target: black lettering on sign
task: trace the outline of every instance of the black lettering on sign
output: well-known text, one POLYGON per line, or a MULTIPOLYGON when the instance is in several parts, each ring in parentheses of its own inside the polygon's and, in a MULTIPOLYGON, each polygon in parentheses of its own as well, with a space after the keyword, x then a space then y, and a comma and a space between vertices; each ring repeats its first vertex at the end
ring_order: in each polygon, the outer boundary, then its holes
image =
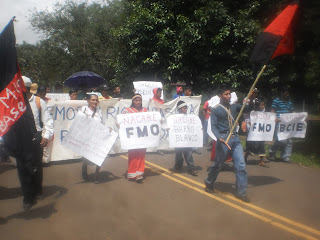
POLYGON ((152 124, 154 125, 151 125, 150 129, 152 134, 156 136, 159 135, 159 130, 160 132, 159 127, 157 124, 152 124))
POLYGON ((264 132, 264 129, 265 125, 261 123, 259 123, 259 130, 257 131, 262 132, 264 132))
POLYGON ((131 128, 126 128, 127 139, 128 137, 129 139, 132 134, 133 136, 133 134, 132 130, 133 132, 133 127, 129 127, 131 128))
POLYGON ((142 131, 140 127, 137 127, 137 133, 139 138, 142 137, 148 136, 148 131, 147 126, 144 126, 142 131))
POLYGON ((284 124, 280 124, 279 127, 279 132, 284 132, 285 129, 285 125, 284 124))
POLYGON ((266 132, 270 132, 271 130, 271 124, 267 124, 266 127, 266 132))
POLYGON ((296 131, 302 131, 303 129, 304 124, 302 123, 297 123, 297 126, 296 131))

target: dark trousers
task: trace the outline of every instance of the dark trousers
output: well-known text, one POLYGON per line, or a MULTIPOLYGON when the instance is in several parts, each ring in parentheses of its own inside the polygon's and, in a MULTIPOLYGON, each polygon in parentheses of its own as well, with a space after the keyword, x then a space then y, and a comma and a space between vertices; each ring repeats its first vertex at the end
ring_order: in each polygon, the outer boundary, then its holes
POLYGON ((29 151, 16 157, 17 163, 17 169, 21 187, 24 199, 23 200, 24 203, 33 203, 37 195, 42 194, 42 189, 43 173, 42 162, 43 150, 40 146, 40 143, 37 139, 32 145, 29 151))
POLYGON ((189 170, 191 170, 195 168, 192 153, 192 148, 176 148, 176 152, 175 163, 174 168, 177 169, 181 169, 183 165, 183 155, 189 170))

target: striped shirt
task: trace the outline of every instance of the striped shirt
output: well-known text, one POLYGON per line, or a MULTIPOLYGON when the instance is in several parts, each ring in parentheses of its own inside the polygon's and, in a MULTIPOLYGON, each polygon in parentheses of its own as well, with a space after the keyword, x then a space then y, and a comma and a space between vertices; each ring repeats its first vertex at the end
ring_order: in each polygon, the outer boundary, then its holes
POLYGON ((273 100, 271 108, 275 110, 278 119, 281 116, 279 115, 285 113, 289 113, 293 112, 294 109, 292 101, 290 100, 284 101, 286 100, 282 100, 279 98, 277 98, 273 100))

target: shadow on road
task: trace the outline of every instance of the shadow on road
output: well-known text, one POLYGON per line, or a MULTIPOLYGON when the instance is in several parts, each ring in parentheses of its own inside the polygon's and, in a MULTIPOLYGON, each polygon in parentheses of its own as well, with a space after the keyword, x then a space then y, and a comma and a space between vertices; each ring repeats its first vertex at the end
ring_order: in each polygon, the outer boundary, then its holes
POLYGON ((17 168, 11 164, 0 164, 0 175, 1 173, 17 168))
MULTIPOLYGON (((18 188, 8 188, 1 186, 0 187, 0 200, 11 199, 15 198, 20 197, 22 196, 22 192, 20 187, 18 188)), ((50 196, 56 194, 55 198, 58 198, 65 194, 67 191, 67 189, 65 188, 54 185, 50 186, 43 186, 43 198, 49 197, 50 196)))
POLYGON ((57 210, 55 208, 53 203, 50 204, 43 207, 35 208, 34 208, 30 210, 17 213, 11 215, 5 218, 0 217, 0 225, 2 225, 8 223, 9 220, 14 219, 19 219, 30 220, 39 218, 44 219, 49 218, 52 214, 57 212, 57 210))
MULTIPOLYGON (((105 171, 101 171, 98 176, 99 182, 99 184, 110 182, 116 180, 121 179, 121 177, 116 176, 111 172, 105 171)), ((76 184, 82 184, 90 182, 94 182, 94 173, 90 173, 92 174, 88 174, 88 180, 86 181, 82 181, 76 184)))

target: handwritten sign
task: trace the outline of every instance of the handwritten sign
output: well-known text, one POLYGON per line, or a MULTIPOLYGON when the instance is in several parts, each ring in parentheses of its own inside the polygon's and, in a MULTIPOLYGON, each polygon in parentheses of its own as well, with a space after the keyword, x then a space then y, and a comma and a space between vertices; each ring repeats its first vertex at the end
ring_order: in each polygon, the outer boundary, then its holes
MULTIPOLYGON (((143 81, 139 81, 137 82, 133 82, 134 87, 136 90, 136 92, 142 95, 142 99, 144 100, 148 100, 152 99, 154 95, 153 93, 153 89, 156 88, 162 88, 162 84, 161 82, 143 81)), ((163 100, 163 90, 162 93, 162 97, 161 97, 163 100)))
POLYGON ((305 121, 308 115, 307 112, 302 112, 300 113, 292 113, 280 114, 280 120, 278 130, 278 139, 279 141, 291 138, 305 138, 307 124, 305 121))
POLYGON ((110 134, 110 129, 106 126, 95 120, 91 118, 87 118, 85 114, 79 111, 68 132, 64 138, 62 144, 80 155, 81 155, 97 165, 101 166, 115 141, 118 135, 117 133, 113 131, 110 134))
POLYGON ((250 129, 248 136, 247 141, 272 141, 273 139, 275 128, 275 123, 276 115, 275 113, 267 112, 252 111, 250 114, 250 120, 251 124, 250 129))
POLYGON ((169 146, 172 148, 197 147, 203 147, 203 133, 201 121, 199 117, 195 115, 176 114, 168 117, 167 122, 169 129, 169 146))
POLYGON ((156 112, 140 112, 142 113, 123 114, 117 115, 117 120, 120 126, 119 133, 121 145, 121 148, 127 150, 134 149, 138 149, 152 147, 156 147, 159 145, 160 137, 161 122, 161 117, 160 113, 156 112))

